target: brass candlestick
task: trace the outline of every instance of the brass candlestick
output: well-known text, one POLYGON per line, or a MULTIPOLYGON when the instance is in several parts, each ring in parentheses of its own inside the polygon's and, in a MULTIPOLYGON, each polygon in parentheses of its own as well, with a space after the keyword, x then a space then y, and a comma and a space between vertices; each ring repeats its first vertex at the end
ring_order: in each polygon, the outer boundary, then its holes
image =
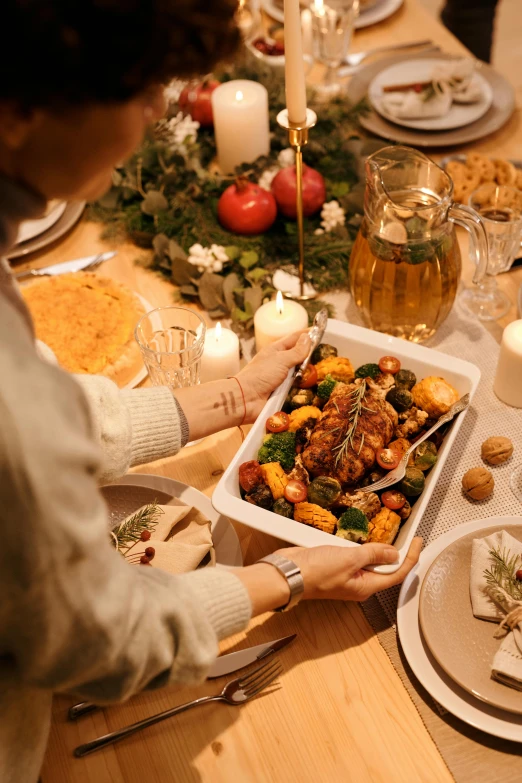
POLYGON ((308 136, 310 128, 314 127, 317 121, 317 115, 311 109, 307 109, 305 122, 301 124, 296 124, 289 121, 287 109, 282 111, 277 116, 277 123, 287 130, 290 145, 296 152, 296 198, 299 256, 299 273, 300 295, 295 297, 285 292, 285 296, 303 301, 313 299, 315 294, 305 295, 304 223, 303 208, 303 162, 302 151, 308 142, 308 136))

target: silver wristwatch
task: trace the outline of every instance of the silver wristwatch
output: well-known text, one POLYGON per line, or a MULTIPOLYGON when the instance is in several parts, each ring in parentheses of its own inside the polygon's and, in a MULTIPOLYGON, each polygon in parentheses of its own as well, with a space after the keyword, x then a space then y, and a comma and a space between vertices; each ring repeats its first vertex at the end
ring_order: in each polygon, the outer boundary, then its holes
POLYGON ((290 597, 288 602, 283 606, 277 608, 276 611, 287 611, 293 608, 300 600, 304 591, 304 581, 299 567, 292 561, 280 555, 274 553, 260 559, 258 562, 263 563, 267 563, 273 566, 284 576, 288 583, 290 590, 290 597))

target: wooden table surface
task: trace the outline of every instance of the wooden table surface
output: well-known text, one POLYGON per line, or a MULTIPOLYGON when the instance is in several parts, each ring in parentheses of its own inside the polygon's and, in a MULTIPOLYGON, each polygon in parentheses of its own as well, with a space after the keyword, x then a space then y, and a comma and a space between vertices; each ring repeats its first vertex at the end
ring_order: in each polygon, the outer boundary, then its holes
MULTIPOLYGON (((221 679, 195 688, 170 688, 138 695, 124 705, 112 707, 74 723, 66 722, 66 710, 73 702, 72 698, 55 697, 51 734, 42 776, 43 783, 159 783, 202 781, 216 783, 271 781, 281 783, 292 780, 367 783, 446 783, 453 780, 399 678, 357 604, 334 602, 304 602, 289 614, 260 616, 251 623, 248 631, 224 642, 222 650, 238 649, 295 632, 299 638, 279 655, 284 668, 280 690, 240 708, 217 704, 190 711, 81 761, 71 755, 76 745, 187 700, 212 693, 221 687, 221 679)), ((142 467, 139 471, 165 475, 187 483, 210 495, 220 476, 241 443, 238 429, 218 434, 172 458, 142 467)), ((463 47, 413 0, 406 0, 402 9, 389 21, 355 34, 354 51, 384 44, 430 37, 447 51, 463 52, 463 47)), ((103 266, 101 271, 130 286, 156 306, 172 303, 173 289, 168 283, 134 263, 145 252, 128 243, 117 246, 118 256, 103 266)), ((58 245, 30 261, 34 267, 73 258, 111 247, 100 239, 100 226, 83 221, 58 245)), ((472 147, 498 157, 520 157, 521 118, 519 110, 501 131, 472 147)), ((246 564, 275 549, 279 542, 236 523, 246 564)), ((499 283, 514 302, 522 276, 520 269, 501 277, 499 283)), ((504 325, 517 316, 515 305, 502 322, 489 327, 498 338, 504 325)), ((463 276, 471 276, 469 266, 463 276)))

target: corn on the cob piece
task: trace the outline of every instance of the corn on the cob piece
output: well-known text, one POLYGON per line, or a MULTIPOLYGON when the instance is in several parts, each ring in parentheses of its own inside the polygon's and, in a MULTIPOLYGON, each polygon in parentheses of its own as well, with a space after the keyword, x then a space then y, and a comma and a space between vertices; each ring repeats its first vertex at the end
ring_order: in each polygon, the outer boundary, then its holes
POLYGON ((264 478, 272 493, 274 500, 278 500, 284 496, 285 488, 288 482, 288 478, 279 462, 264 463, 260 466, 264 478))
POLYGON ((368 542, 391 544, 397 535, 401 521, 400 516, 390 509, 383 507, 379 513, 369 521, 369 535, 368 542))
POLYGON ((353 366, 348 358, 332 356, 322 360, 315 365, 318 375, 318 382, 323 381, 329 373, 336 381, 348 383, 354 380, 354 371, 353 366))
POLYGON ((333 534, 337 523, 336 517, 325 509, 315 504, 306 502, 296 503, 294 510, 294 519, 299 522, 310 525, 327 533, 333 534))
POLYGON ((299 407, 291 413, 289 417, 290 418, 289 431, 294 432, 298 430, 305 422, 312 418, 314 419, 318 419, 322 416, 322 412, 318 407, 311 405, 299 407))

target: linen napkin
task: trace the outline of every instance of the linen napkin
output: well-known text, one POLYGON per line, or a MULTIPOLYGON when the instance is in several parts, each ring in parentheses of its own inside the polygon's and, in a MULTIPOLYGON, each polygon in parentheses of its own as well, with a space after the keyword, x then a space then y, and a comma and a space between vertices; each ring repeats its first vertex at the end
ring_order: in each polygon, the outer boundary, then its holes
POLYGON ((147 547, 153 546, 156 554, 149 564, 153 567, 160 568, 172 574, 180 574, 194 570, 205 561, 205 565, 215 565, 215 560, 210 521, 193 506, 181 505, 167 505, 159 506, 161 513, 149 540, 137 542, 125 552, 126 559, 132 563, 139 563, 140 556, 144 554, 147 547))
POLYGON ((400 91, 383 94, 381 98, 381 104, 387 113, 394 117, 401 119, 419 119, 438 118, 447 115, 451 108, 453 100, 452 92, 449 87, 445 86, 439 89, 434 96, 427 100, 421 94, 414 91, 400 91))
POLYGON ((482 539, 474 539, 472 543, 472 551, 470 581, 470 595, 474 616, 480 619, 502 623, 495 636, 503 639, 492 663, 492 678, 509 686, 522 691, 522 604, 514 600, 501 588, 495 591, 494 597, 487 592, 488 585, 483 573, 493 565, 490 551, 494 549, 499 551, 522 556, 522 544, 503 530, 482 539), (519 609, 520 620, 514 616, 518 622, 512 627, 506 627, 504 622, 510 613, 519 609))

